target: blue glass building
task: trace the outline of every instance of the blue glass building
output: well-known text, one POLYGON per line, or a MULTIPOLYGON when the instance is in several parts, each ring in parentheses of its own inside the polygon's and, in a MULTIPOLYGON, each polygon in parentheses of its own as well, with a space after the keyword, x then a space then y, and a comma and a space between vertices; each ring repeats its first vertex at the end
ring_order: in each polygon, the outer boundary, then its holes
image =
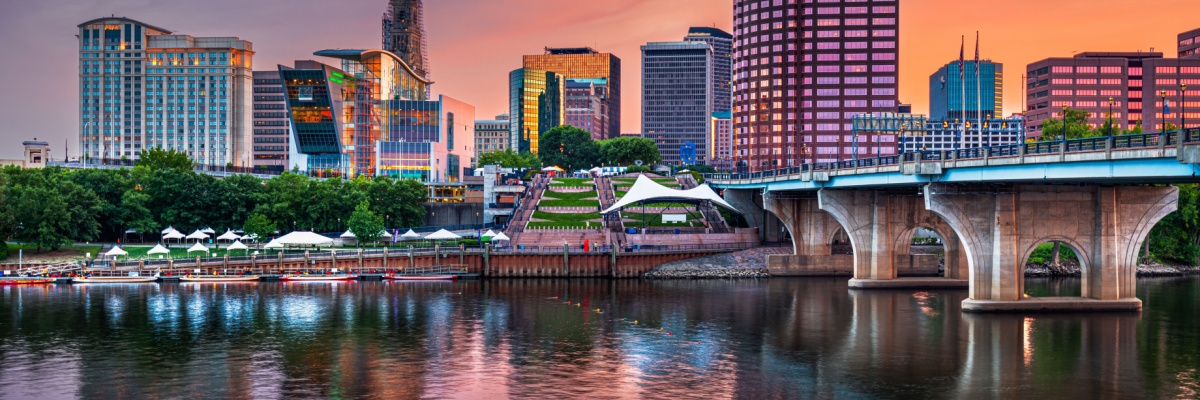
POLYGON ((974 61, 968 60, 964 62, 965 76, 960 79, 958 61, 956 60, 947 64, 930 76, 930 118, 940 120, 965 119, 977 120, 981 113, 984 119, 989 116, 998 117, 1003 116, 1003 67, 1001 63, 996 63, 986 60, 981 60, 978 84, 976 79, 974 61), (963 100, 963 83, 965 83, 965 109, 963 100), (979 89, 979 106, 976 99, 977 85, 979 89))

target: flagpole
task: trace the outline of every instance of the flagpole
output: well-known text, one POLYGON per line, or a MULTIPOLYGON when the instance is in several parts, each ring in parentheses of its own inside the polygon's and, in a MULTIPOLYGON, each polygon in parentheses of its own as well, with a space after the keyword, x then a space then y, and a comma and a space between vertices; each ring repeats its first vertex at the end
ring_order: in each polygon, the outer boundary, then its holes
POLYGON ((977 30, 975 58, 976 95, 977 104, 977 121, 978 143, 980 147, 983 147, 983 130, 982 119, 981 96, 980 70, 979 47, 979 34, 977 30))
POLYGON ((960 141, 964 141, 967 139, 965 127, 967 119, 965 97, 965 66, 963 60, 964 56, 965 38, 965 34, 960 37, 960 57, 959 61, 960 77, 960 115, 962 122, 959 127, 960 131, 959 138, 959 143, 965 147, 966 143, 960 141))

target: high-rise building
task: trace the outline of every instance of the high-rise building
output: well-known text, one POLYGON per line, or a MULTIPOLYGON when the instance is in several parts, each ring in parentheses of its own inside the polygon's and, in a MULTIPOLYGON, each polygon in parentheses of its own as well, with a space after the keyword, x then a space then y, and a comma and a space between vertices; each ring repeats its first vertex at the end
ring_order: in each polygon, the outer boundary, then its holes
MULTIPOLYGON (((1116 129, 1130 129, 1142 123, 1144 62, 1162 58, 1162 53, 1153 52, 1085 52, 1072 57, 1049 58, 1029 64, 1027 68, 1027 125, 1029 137, 1041 137, 1043 123, 1050 118, 1060 118, 1064 106, 1084 110, 1090 113, 1089 124, 1093 126, 1102 126, 1109 118, 1109 99, 1112 99, 1112 119, 1116 129)), ((1154 129, 1148 125, 1144 129, 1154 129)), ((1154 109, 1152 100, 1150 109, 1154 109)))
POLYGON ((1200 28, 1177 34, 1178 44, 1178 58, 1200 58, 1200 28))
POLYGON ((384 100, 381 124, 384 134, 377 143, 376 168, 379 174, 405 179, 415 179, 424 182, 458 182, 475 167, 475 111, 474 106, 441 94, 437 100, 384 100))
POLYGON ((733 36, 729 33, 719 29, 710 27, 691 27, 683 40, 688 41, 694 41, 708 43, 713 48, 713 88, 712 92, 714 112, 729 112, 732 108, 731 94, 732 78, 732 62, 733 36))
POLYGON ((977 80, 975 70, 975 63, 972 59, 964 61, 964 73, 960 73, 957 59, 938 69, 929 79, 930 107, 930 118, 940 120, 976 120, 980 118, 999 117, 1003 116, 1003 64, 981 59, 979 66, 979 75, 977 80))
POLYGON ((707 145, 709 150, 708 159, 708 164, 719 171, 728 171, 732 170, 733 164, 733 140, 732 113, 729 111, 713 112, 712 117, 711 135, 707 145))
POLYGON ((565 96, 565 80, 561 74, 549 71, 526 68, 519 68, 509 73, 510 105, 510 148, 520 152, 538 153, 538 138, 540 134, 562 123, 564 116, 563 100, 565 96))
POLYGON ((680 152, 688 145, 688 161, 703 164, 707 161, 713 109, 712 99, 713 49, 707 43, 692 41, 677 42, 652 42, 642 46, 642 129, 643 137, 654 140, 657 144, 664 163, 670 165, 679 165, 684 159, 680 152))
MULTIPOLYGON (((827 1, 816 2, 736 0, 734 4, 734 25, 733 108, 736 154, 741 168, 755 171, 798 164, 801 148, 813 152, 804 159, 820 161, 831 161, 851 152, 852 117, 864 113, 894 112, 897 106, 899 2, 895 0, 827 1)), ((858 137, 858 151, 863 154, 887 153, 895 151, 895 134, 867 135, 858 137)))
POLYGON ((491 120, 475 120, 475 159, 478 160, 481 154, 490 152, 506 150, 510 148, 510 122, 508 114, 502 114, 491 120))
POLYGON ((382 19, 383 49, 394 54, 410 67, 415 75, 425 80, 429 80, 429 68, 426 47, 424 40, 423 15, 423 7, 422 0, 390 0, 382 19))
POLYGON ((602 94, 602 87, 606 84, 606 79, 567 79, 565 85, 565 98, 564 103, 565 113, 565 124, 588 131, 594 140, 604 140, 603 132, 607 126, 607 114, 604 106, 605 102, 602 94))
POLYGON ((286 170, 288 166, 289 119, 286 109, 286 105, 282 82, 278 70, 253 71, 253 138, 252 167, 278 171, 286 170))
POLYGON ((620 59, 610 53, 600 53, 590 48, 547 48, 544 55, 523 55, 523 68, 540 70, 558 73, 567 79, 604 79, 604 85, 596 87, 605 101, 604 107, 607 111, 608 124, 601 136, 605 138, 615 137, 620 130, 621 118, 621 66, 620 59))
POLYGON ((252 165, 251 122, 251 78, 253 51, 251 42, 232 37, 196 37, 173 33, 165 29, 123 17, 104 17, 78 24, 80 131, 81 154, 89 158, 120 159, 137 159, 142 151, 152 148, 167 148, 185 152, 199 164, 247 166, 252 165))

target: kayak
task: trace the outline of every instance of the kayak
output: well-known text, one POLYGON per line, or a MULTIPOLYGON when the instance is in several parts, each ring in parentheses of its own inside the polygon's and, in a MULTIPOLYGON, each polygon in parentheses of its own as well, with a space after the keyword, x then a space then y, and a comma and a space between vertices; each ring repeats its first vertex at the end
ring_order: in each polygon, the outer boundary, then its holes
POLYGON ((56 280, 53 278, 37 278, 33 279, 0 279, 0 285, 21 285, 44 284, 52 283, 56 280))
POLYGON ((154 282, 158 279, 155 277, 76 277, 71 279, 73 283, 149 283, 154 282))
POLYGON ((341 281, 354 279, 358 276, 350 275, 286 275, 280 278, 282 281, 341 281))
POLYGON ((251 282, 260 280, 260 276, 254 275, 233 276, 225 275, 189 275, 178 278, 183 282, 251 282))
POLYGON ((428 281, 451 280, 455 280, 459 277, 455 275, 384 275, 383 279, 395 280, 418 281, 428 281))

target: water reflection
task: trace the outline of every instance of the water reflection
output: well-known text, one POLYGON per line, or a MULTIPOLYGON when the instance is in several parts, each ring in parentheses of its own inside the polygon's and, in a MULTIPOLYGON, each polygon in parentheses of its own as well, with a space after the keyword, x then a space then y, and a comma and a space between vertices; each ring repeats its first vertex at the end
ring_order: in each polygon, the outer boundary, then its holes
MULTIPOLYGON (((960 309, 964 291, 849 291, 844 279, 777 279, 755 282, 702 281, 514 280, 479 282, 336 282, 98 286, 49 286, 0 289, 0 383, 11 389, 0 397, 170 397, 193 392, 215 397, 298 398, 355 397, 568 397, 609 398, 749 397, 758 398, 1009 398, 1030 397, 1145 398, 1194 398, 1198 392, 1200 278, 1139 280, 1139 294, 1147 308, 1142 314, 1042 315, 964 315, 960 309)), ((1070 293, 1079 281, 1029 281, 1030 291, 1070 293)))

